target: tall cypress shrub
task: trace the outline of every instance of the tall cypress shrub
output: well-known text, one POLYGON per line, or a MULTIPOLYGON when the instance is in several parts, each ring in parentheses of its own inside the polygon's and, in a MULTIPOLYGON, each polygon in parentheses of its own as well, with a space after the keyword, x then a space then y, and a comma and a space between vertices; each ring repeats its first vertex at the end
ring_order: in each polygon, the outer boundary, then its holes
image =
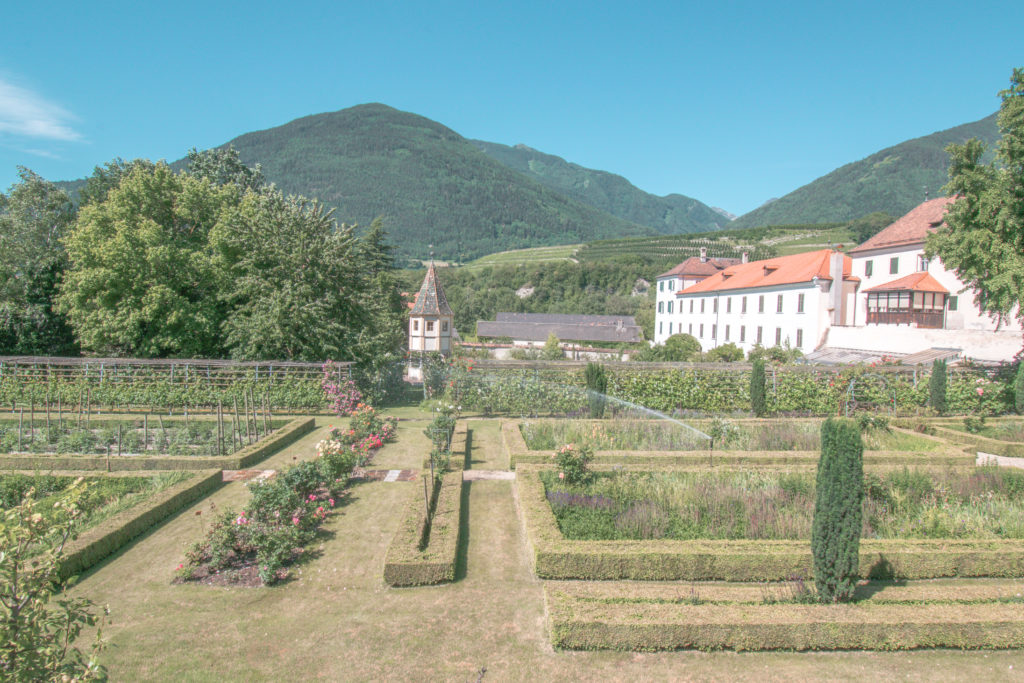
POLYGON ((603 365, 591 361, 585 368, 585 379, 590 417, 597 419, 603 418, 606 405, 607 376, 603 365))
POLYGON ((816 481, 816 500, 811 539, 814 579, 821 602, 834 603, 849 600, 853 595, 858 578, 859 562, 859 546, 862 523, 863 476, 863 448, 860 430, 856 422, 850 419, 830 418, 824 422, 821 431, 821 452, 816 481))
POLYGON ((766 388, 766 381, 764 359, 758 358, 753 361, 750 383, 750 398, 752 410, 757 417, 764 417, 767 413, 766 388))
POLYGON ((1018 414, 1024 414, 1024 360, 1022 360, 1018 367, 1014 382, 1014 405, 1015 409, 1018 414))
POLYGON ((931 375, 929 381, 929 405, 940 414, 944 414, 947 408, 946 401, 947 375, 947 369, 945 360, 938 360, 933 363, 931 375))

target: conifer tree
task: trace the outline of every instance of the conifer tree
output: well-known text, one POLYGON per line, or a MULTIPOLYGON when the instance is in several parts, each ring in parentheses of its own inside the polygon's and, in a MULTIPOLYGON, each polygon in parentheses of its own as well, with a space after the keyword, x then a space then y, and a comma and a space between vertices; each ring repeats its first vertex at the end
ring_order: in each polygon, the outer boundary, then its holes
POLYGON ((1014 403, 1015 409, 1018 414, 1024 414, 1024 360, 1018 365, 1018 369, 1014 381, 1014 403))
POLYGON ((763 358, 756 358, 753 362, 750 383, 750 398, 752 410, 757 417, 762 417, 767 414, 766 387, 765 367, 763 358))
POLYGON ((945 413, 947 407, 946 400, 947 378, 947 368, 945 360, 938 360, 933 363, 931 375, 929 381, 929 405, 940 414, 945 413))
POLYGON ((821 602, 834 603, 849 600, 853 595, 858 577, 859 563, 859 546, 862 522, 863 478, 863 447, 859 427, 852 419, 830 418, 823 425, 821 431, 821 452, 816 481, 816 500, 811 539, 814 579, 821 602))
POLYGON ((603 418, 607 400, 606 396, 607 384, 607 376, 603 365, 591 362, 587 364, 585 371, 585 380, 588 393, 588 402, 590 417, 596 419, 603 418))

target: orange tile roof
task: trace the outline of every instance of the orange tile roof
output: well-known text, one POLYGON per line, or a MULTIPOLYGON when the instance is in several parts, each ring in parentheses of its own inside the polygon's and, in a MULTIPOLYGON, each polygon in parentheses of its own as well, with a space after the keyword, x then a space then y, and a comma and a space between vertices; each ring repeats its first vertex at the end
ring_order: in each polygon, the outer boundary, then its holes
MULTIPOLYGON (((678 292, 680 294, 693 294, 713 291, 775 286, 810 282, 816 277, 822 280, 832 280, 829 270, 830 258, 834 251, 829 249, 815 251, 734 265, 678 292)), ((859 280, 850 276, 852 261, 849 256, 843 255, 843 279, 851 281, 859 280)))
POLYGON ((660 279, 665 277, 682 276, 710 276, 732 265, 739 264, 742 259, 732 258, 708 258, 703 262, 699 257, 693 256, 666 272, 658 275, 656 279, 660 279))
POLYGON ((895 222, 850 251, 850 254, 877 249, 923 243, 928 233, 936 229, 943 224, 946 211, 956 198, 948 197, 939 197, 920 204, 895 222))
POLYGON ((891 282, 879 285, 866 290, 866 292, 900 291, 931 292, 949 294, 949 291, 942 286, 930 273, 923 271, 903 277, 891 282))

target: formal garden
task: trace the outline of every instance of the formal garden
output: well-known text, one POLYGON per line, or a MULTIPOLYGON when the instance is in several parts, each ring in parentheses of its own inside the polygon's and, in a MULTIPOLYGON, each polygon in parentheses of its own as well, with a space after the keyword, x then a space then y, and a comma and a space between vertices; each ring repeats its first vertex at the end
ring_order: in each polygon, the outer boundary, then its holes
MULTIPOLYGON (((320 403, 303 411, 254 398, 275 395, 267 385, 247 390, 238 412, 218 402, 185 406, 84 404, 47 412, 46 393, 0 418, 0 503, 7 521, 69 530, 50 581, 80 577, 67 594, 86 600, 65 613, 80 619, 80 667, 96 661, 114 676, 162 678, 199 660, 230 677, 340 670, 322 653, 299 666, 294 658, 317 646, 307 615, 363 614, 349 638, 361 678, 378 678, 396 669, 364 632, 421 633, 424 618, 455 640, 440 648, 414 637, 399 650, 451 676, 474 676, 491 666, 516 679, 618 669, 628 657, 570 659, 567 650, 643 652, 664 676, 700 671, 670 657, 675 650, 777 652, 783 659, 749 660, 735 674, 770 660, 800 676, 815 670, 800 650, 829 650, 840 669, 855 670, 857 652, 918 651, 935 664, 958 653, 982 648, 998 660, 1024 646, 1024 469, 982 459, 979 452, 1012 459, 1020 441, 1012 374, 978 369, 950 373, 941 412, 928 373, 767 369, 758 384, 756 368, 654 368, 642 377, 611 368, 490 368, 471 361, 449 367, 417 400, 381 410, 367 404, 357 386, 329 366, 320 377, 320 403), (232 646, 214 635, 263 602, 267 633, 297 644, 254 665, 224 658, 232 646), (702 406, 686 386, 707 386, 707 373, 729 373, 731 405, 712 391, 702 406), (779 408, 791 381, 805 386, 803 405, 779 408), (662 393, 658 409, 638 407, 639 385, 662 393), (182 631, 183 609, 192 610, 209 628, 182 631), (531 409, 496 403, 499 394, 518 401, 516 387, 532 399, 531 409), (97 633, 116 648, 88 650, 97 633), (152 644, 168 634, 177 647, 157 650, 152 644), (143 619, 151 604, 162 606, 158 620, 143 619)), ((22 546, 24 561, 52 549, 57 537, 33 537, 22 546)), ((890 671, 904 671, 901 656, 887 654, 890 671)), ((256 638, 256 623, 240 632, 256 638)))

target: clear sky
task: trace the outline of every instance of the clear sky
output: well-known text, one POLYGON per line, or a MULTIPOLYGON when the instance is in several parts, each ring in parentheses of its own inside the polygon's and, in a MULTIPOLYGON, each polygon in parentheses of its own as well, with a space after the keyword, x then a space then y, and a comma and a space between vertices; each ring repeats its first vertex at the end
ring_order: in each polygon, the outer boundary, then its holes
POLYGON ((25 165, 51 180, 81 178, 112 157, 177 160, 191 147, 211 148, 245 132, 277 126, 298 117, 377 101, 433 119, 468 137, 509 144, 522 143, 586 166, 621 174, 642 189, 658 194, 681 193, 740 215, 837 167, 904 140, 975 120, 994 112, 1014 66, 1024 66, 1024 2, 639 2, 392 2, 385 0, 358 2, 75 2, 11 2, 0 12, 0 189, 16 181, 16 165, 25 165))

